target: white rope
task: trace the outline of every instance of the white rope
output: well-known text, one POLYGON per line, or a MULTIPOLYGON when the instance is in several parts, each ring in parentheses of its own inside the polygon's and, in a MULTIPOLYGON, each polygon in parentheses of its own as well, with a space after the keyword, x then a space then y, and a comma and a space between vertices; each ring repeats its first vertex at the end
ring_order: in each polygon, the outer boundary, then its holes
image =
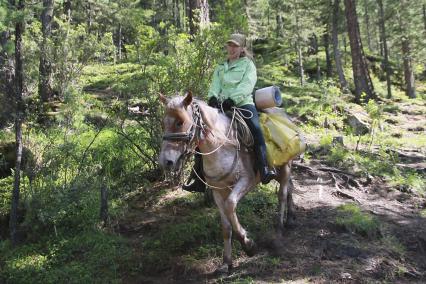
MULTIPOLYGON (((194 153, 199 154, 203 156, 211 155, 217 151, 227 143, 227 141, 224 141, 220 146, 213 150, 209 152, 205 153, 200 152, 195 150, 194 148, 192 151, 194 153)), ((235 118, 236 114, 236 108, 234 108, 233 113, 233 114, 230 125, 228 131, 227 135, 226 133, 226 138, 229 139, 229 136, 231 132, 235 118)), ((237 151, 240 149, 238 139, 236 139, 237 143, 237 151)), ((202 126, 201 128, 203 129, 202 126)), ((199 127, 198 125, 197 127, 199 127)))
POLYGON ((212 188, 219 189, 227 189, 232 190, 232 189, 235 184, 234 184, 231 186, 222 187, 218 187, 211 185, 207 183, 202 179, 194 168, 194 166, 192 166, 192 171, 196 174, 197 178, 207 186, 212 188))
POLYGON ((235 107, 235 108, 244 119, 251 119, 253 116, 254 115, 252 111, 246 109, 235 107), (249 113, 249 116, 247 116, 243 115, 243 112, 245 112, 249 113))
POLYGON ((253 135, 250 130, 246 122, 245 121, 246 119, 250 119, 252 118, 254 114, 249 110, 244 109, 240 108, 235 108, 236 114, 236 120, 238 121, 237 126, 237 138, 239 142, 241 141, 243 145, 247 147, 248 148, 252 147, 254 144, 254 140, 253 135), (249 112, 250 116, 245 116, 243 113, 243 111, 249 112))

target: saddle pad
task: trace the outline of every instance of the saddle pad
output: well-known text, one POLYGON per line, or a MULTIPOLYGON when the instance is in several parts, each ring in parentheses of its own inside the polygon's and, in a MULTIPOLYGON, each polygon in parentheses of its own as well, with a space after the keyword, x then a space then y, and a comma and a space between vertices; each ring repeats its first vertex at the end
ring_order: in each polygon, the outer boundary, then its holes
POLYGON ((272 166, 281 166, 302 153, 306 150, 306 144, 300 133, 299 134, 297 127, 290 121, 283 109, 272 113, 260 113, 260 124, 266 142, 268 163, 272 166))

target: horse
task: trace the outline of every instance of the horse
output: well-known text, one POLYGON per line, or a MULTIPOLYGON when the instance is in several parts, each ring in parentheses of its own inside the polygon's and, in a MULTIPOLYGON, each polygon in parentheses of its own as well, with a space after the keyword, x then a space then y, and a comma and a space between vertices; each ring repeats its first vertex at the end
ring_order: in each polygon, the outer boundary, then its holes
MULTIPOLYGON (((175 96, 171 98, 159 94, 160 101, 164 104, 165 110, 163 121, 164 132, 159 159, 159 163, 166 172, 172 173, 181 172, 185 157, 194 153, 197 146, 203 156, 202 160, 205 182, 212 190, 213 197, 220 213, 224 245, 223 262, 216 270, 222 273, 230 273, 232 266, 232 234, 240 242, 243 249, 248 256, 253 256, 257 248, 255 242, 247 236, 247 232, 240 223, 236 214, 236 209, 239 201, 260 182, 260 176, 255 167, 255 156, 253 152, 246 149, 238 142, 236 131, 232 124, 232 119, 218 110, 207 105, 204 101, 193 98, 191 92, 186 92, 184 96, 175 96)), ((292 195, 292 188, 289 184, 291 169, 291 161, 277 168, 277 175, 276 180, 280 184, 278 194, 278 218, 277 226, 278 232, 282 233, 286 224, 294 221, 294 205, 292 195)))

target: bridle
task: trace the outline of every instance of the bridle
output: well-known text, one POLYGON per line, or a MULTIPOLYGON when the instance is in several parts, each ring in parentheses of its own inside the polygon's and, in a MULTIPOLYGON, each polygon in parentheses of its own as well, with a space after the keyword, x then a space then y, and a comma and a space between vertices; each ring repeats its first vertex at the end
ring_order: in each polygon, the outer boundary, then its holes
MULTIPOLYGON (((209 155, 215 152, 221 148, 224 144, 221 145, 217 148, 211 152, 207 153, 201 153, 195 150, 198 144, 200 135, 201 132, 206 133, 206 126, 202 120, 201 112, 199 104, 195 102, 193 102, 190 104, 192 112, 192 125, 188 130, 184 132, 167 133, 162 136, 163 141, 184 142, 186 147, 184 151, 178 159, 179 160, 185 160, 193 153, 197 153, 203 155, 209 155)), ((214 180, 219 180, 227 178, 233 171, 237 165, 239 157, 240 146, 238 143, 236 150, 234 160, 230 171, 219 177, 210 177, 205 173, 203 174, 207 177, 214 180)), ((222 188, 213 186, 208 184, 200 178, 200 177, 194 168, 194 171, 198 178, 209 187, 220 189, 224 189, 222 188)), ((231 121, 230 130, 234 121, 234 116, 231 121)), ((240 172, 237 172, 237 180, 240 172)), ((232 186, 228 186, 224 188, 232 188, 232 186)))
POLYGON ((201 119, 201 114, 199 105, 196 103, 191 103, 192 115, 192 125, 187 131, 183 132, 167 133, 163 135, 163 141, 170 141, 185 142, 191 144, 196 136, 197 129, 201 127, 201 128, 205 128, 200 124, 202 124, 201 119))

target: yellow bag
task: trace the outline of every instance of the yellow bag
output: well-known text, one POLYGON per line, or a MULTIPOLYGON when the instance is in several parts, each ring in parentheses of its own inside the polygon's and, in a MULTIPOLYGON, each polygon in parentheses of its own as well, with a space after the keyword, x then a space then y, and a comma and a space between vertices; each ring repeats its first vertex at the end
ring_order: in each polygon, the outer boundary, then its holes
POLYGON ((306 150, 306 143, 299 133, 297 128, 287 117, 287 116, 283 110, 272 113, 260 113, 260 124, 265 139, 267 150, 267 157, 268 161, 271 166, 281 166, 306 150))

